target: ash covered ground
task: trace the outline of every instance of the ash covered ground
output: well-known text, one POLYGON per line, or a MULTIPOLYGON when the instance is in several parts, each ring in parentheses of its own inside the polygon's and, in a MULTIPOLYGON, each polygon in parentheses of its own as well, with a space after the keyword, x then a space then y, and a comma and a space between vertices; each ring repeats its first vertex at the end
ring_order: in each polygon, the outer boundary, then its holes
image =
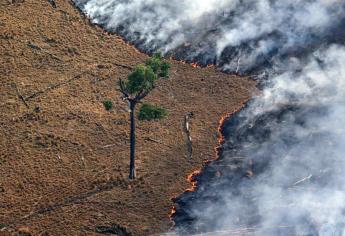
POLYGON ((203 65, 215 64, 227 72, 251 75, 262 82, 262 92, 248 103, 246 107, 223 123, 222 131, 225 137, 218 160, 207 165, 196 179, 199 187, 193 192, 187 192, 176 199, 178 206, 174 217, 177 232, 181 235, 212 232, 231 235, 342 235, 345 231, 345 202, 345 180, 342 175, 345 165, 344 153, 345 145, 345 68, 345 3, 339 0, 279 1, 228 0, 180 1, 167 1, 75 0, 76 4, 89 15, 93 22, 121 35, 141 49, 147 52, 161 51, 169 56, 203 65))

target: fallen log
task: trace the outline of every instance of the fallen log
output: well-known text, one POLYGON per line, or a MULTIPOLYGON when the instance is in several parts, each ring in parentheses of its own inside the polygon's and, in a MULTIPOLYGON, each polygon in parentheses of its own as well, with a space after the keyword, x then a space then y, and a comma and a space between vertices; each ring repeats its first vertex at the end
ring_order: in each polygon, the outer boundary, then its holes
POLYGON ((192 158, 193 152, 193 146, 191 134, 190 127, 190 119, 194 116, 192 112, 189 112, 184 118, 184 131, 187 137, 186 143, 187 147, 188 155, 189 158, 192 158))
POLYGON ((154 139, 149 137, 146 137, 145 140, 153 142, 164 145, 171 148, 171 146, 167 144, 166 144, 163 142, 159 140, 154 139))
POLYGON ((15 89, 18 97, 24 104, 28 109, 29 107, 29 106, 25 99, 21 94, 16 84, 14 82, 12 85, 15 89))
POLYGON ((47 92, 51 90, 52 90, 56 89, 73 81, 81 78, 81 76, 85 73, 83 73, 69 79, 56 84, 51 85, 44 89, 36 92, 22 99, 26 100, 24 101, 29 101, 29 100, 34 98, 47 92))

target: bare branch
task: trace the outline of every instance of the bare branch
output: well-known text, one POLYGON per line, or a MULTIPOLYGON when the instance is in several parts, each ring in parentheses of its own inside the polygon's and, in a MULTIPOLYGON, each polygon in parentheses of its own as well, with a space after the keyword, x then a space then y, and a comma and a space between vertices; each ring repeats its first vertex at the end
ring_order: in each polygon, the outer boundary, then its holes
POLYGON ((149 91, 147 89, 146 91, 142 91, 138 93, 134 99, 137 101, 139 101, 146 97, 148 95, 149 91))
POLYGON ((146 97, 154 88, 154 85, 152 85, 152 87, 148 89, 144 90, 141 90, 137 95, 135 98, 136 101, 139 101, 146 97))
POLYGON ((26 107, 27 108, 29 108, 29 106, 26 101, 25 99, 21 94, 17 86, 17 84, 13 83, 12 85, 15 89, 18 97, 24 104, 26 107))
POLYGON ((129 95, 124 83, 124 82, 121 78, 119 81, 119 87, 120 87, 119 91, 124 95, 125 99, 128 99, 129 97, 129 95))

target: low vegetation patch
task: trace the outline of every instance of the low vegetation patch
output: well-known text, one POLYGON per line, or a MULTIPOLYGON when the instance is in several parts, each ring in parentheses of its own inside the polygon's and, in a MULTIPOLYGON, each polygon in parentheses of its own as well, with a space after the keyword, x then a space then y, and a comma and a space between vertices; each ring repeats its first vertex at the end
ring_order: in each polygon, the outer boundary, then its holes
POLYGON ((148 105, 147 103, 142 105, 139 111, 138 118, 140 120, 148 120, 148 121, 157 119, 161 119, 165 118, 168 114, 165 108, 162 107, 149 104, 148 105))
POLYGON ((113 108, 113 104, 112 101, 108 100, 105 100, 104 102, 103 100, 103 104, 106 110, 108 111, 112 109, 113 108))

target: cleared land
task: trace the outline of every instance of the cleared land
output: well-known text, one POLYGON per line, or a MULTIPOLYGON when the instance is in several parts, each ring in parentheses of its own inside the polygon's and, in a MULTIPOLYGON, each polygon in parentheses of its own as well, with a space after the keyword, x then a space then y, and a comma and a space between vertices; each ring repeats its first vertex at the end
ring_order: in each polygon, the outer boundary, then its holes
POLYGON ((0 235, 24 234, 39 235, 100 235, 95 232, 95 226, 115 223, 124 227, 134 235, 148 235, 166 231, 171 225, 168 215, 172 206, 171 197, 179 194, 189 187, 186 176, 202 165, 203 160, 212 159, 215 155, 214 148, 217 144, 217 125, 221 116, 239 107, 251 96, 255 83, 249 79, 226 75, 212 67, 203 69, 172 61, 171 78, 159 81, 155 90, 147 97, 146 101, 166 107, 170 114, 165 120, 137 123, 137 156, 138 180, 128 181, 129 145, 129 127, 127 106, 120 98, 120 94, 116 89, 116 81, 127 76, 131 67, 144 61, 147 56, 126 43, 119 37, 106 34, 100 29, 91 25, 67 0, 56 1, 58 7, 54 9, 48 1, 26 0, 0 0, 0 212, 0 235), (192 159, 187 158, 186 138, 183 129, 184 114, 194 112, 190 131, 194 141, 194 154, 192 159), (106 98, 114 101, 114 108, 108 113, 101 104, 106 98))

